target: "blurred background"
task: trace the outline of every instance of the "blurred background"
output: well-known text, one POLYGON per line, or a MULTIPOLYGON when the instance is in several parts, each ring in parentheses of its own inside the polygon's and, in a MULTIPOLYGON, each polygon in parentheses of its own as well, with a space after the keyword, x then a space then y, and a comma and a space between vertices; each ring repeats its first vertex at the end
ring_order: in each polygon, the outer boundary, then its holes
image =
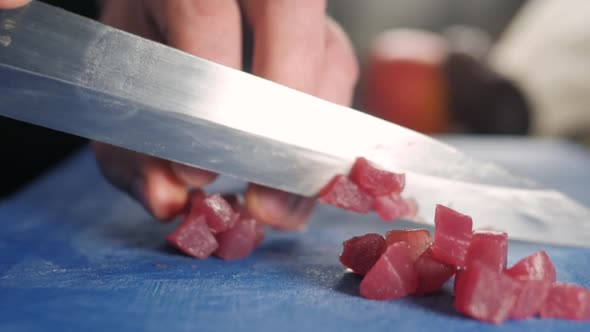
POLYGON ((370 45, 372 39, 378 34, 386 30, 398 28, 413 28, 436 32, 442 32, 450 26, 457 25, 466 25, 478 28, 483 30, 495 39, 499 37, 517 11, 526 1, 522 0, 475 0, 471 1, 457 0, 362 0, 330 0, 328 11, 337 21, 341 23, 353 42, 359 55, 364 55, 370 45))
MULTIPOLYGON (((563 137, 584 142, 590 141, 590 29, 590 1, 518 0, 329 0, 328 12, 341 24, 352 40, 362 69, 354 103, 356 108, 427 134, 528 135, 563 137)), ((86 144, 85 140, 1 118, 0 123, 0 151, 5 158, 1 169, 5 175, 0 195, 7 196, 22 187, 86 144)), ((91 18, 97 18, 99 9, 96 2, 91 0, 47 0, 46 2, 91 18)))
POLYGON ((358 86, 355 107, 418 131, 430 134, 455 132, 522 135, 529 132, 530 119, 527 102, 509 81, 498 76, 486 65, 491 47, 503 34, 526 1, 482 0, 470 1, 448 0, 439 1, 433 0, 402 1, 374 0, 362 1, 346 0, 334 0, 329 2, 329 13, 341 23, 353 42, 362 68, 362 76, 358 86))

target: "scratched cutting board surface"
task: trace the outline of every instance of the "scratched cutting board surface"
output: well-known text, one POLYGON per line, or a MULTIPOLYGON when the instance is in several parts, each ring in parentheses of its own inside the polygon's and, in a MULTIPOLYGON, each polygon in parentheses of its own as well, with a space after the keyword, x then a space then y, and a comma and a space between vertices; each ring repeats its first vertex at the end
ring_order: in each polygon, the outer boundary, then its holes
MULTIPOLYGON (((414 226, 408 223, 384 224, 374 216, 359 216, 324 206, 318 207, 306 231, 294 233, 269 233, 262 245, 251 257, 240 261, 227 262, 216 259, 201 261, 179 255, 165 245, 163 238, 175 225, 159 225, 130 200, 107 185, 99 174, 90 153, 84 151, 20 194, 0 204, 0 331, 103 331, 111 329, 130 331, 246 331, 296 331, 313 329, 323 331, 381 331, 393 329, 419 331, 589 331, 590 324, 554 320, 510 322, 498 327, 474 321, 453 313, 451 295, 444 293, 428 297, 384 302, 368 301, 357 296, 359 279, 345 272, 338 262, 342 239, 372 231, 383 232, 393 227, 414 226)), ((485 139, 459 138, 449 140, 462 149, 498 162, 569 194, 590 205, 590 155, 580 148, 562 142, 509 139, 485 139)), ((555 262, 559 281, 574 282, 590 288, 590 251, 510 242, 509 264, 537 249, 546 250, 555 262)), ((241 188, 240 183, 226 179, 210 190, 226 191, 241 188)))

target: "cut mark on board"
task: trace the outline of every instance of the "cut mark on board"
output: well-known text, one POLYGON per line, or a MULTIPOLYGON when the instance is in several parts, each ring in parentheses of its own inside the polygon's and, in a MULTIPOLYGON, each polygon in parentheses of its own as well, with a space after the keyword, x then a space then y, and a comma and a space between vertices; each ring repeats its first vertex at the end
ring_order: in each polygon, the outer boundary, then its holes
POLYGON ((8 47, 12 42, 12 38, 10 36, 6 35, 0 35, 0 45, 5 46, 3 47, 8 47))
POLYGON ((7 19, 3 21, 1 27, 5 30, 12 30, 16 28, 16 23, 14 20, 10 19, 7 19))

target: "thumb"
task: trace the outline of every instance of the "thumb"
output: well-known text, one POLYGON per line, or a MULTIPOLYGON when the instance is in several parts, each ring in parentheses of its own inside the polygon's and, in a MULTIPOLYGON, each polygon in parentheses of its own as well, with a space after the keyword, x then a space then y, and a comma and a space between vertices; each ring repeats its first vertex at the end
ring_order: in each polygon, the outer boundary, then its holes
POLYGON ((180 50, 206 59, 214 62, 235 68, 239 68, 241 64, 241 21, 239 8, 235 0, 194 0, 190 1, 148 1, 148 11, 151 15, 165 43, 180 50))
POLYGON ((31 1, 29 0, 0 0, 0 9, 11 9, 23 6, 29 3, 31 1))

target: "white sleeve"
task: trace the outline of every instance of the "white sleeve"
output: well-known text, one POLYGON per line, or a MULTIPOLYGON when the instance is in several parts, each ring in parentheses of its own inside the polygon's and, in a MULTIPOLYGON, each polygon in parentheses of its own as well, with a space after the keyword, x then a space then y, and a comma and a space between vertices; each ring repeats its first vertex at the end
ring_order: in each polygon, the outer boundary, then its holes
POLYGON ((490 60, 493 68, 516 83, 524 92, 532 107, 532 133, 540 135, 554 135, 569 136, 590 135, 590 0, 531 0, 519 12, 503 36, 491 51, 490 60))

